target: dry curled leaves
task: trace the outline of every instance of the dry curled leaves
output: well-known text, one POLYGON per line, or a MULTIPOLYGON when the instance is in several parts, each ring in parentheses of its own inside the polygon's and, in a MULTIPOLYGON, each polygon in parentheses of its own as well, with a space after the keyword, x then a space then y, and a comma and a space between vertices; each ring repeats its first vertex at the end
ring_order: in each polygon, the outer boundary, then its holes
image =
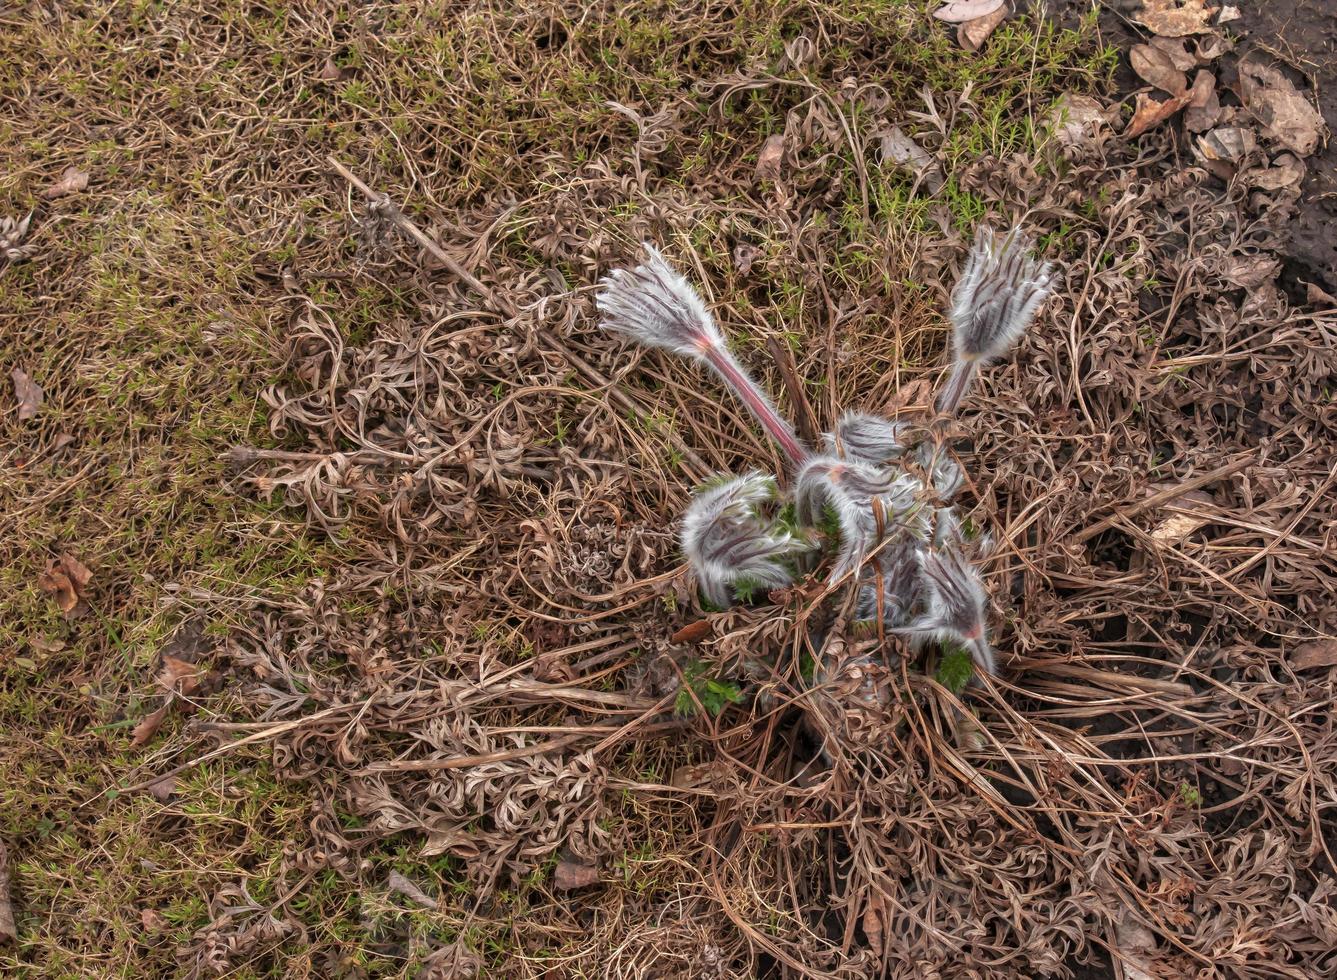
POLYGON ((85 597, 93 574, 81 561, 66 553, 57 558, 49 560, 45 569, 37 578, 37 584, 40 589, 53 597, 58 607, 66 618, 73 619, 86 614, 88 607, 85 597))
POLYGON ((931 192, 935 192, 941 188, 943 180, 940 168, 934 158, 898 126, 890 126, 880 133, 880 160, 884 163, 889 162, 910 172, 923 181, 931 192))
POLYGON ((1301 156, 1307 156, 1316 150, 1324 125, 1323 118, 1309 101, 1279 69, 1253 61, 1242 61, 1238 67, 1242 99, 1246 107, 1261 124, 1264 134, 1301 156))
POLYGON ((980 19, 1003 9, 1005 5, 1004 0, 952 0, 933 11, 934 18, 950 23, 962 23, 980 19))
POLYGON ((19 421, 27 421, 35 416, 43 403, 44 391, 28 374, 18 367, 12 369, 10 374, 14 387, 15 395, 18 405, 17 417, 19 421))
POLYGON ((1206 6, 1205 0, 1144 0, 1142 9, 1133 15, 1133 19, 1158 35, 1166 37, 1180 37, 1212 31, 1210 21, 1218 8, 1206 6))
POLYGON ((47 199, 52 199, 80 192, 87 188, 89 181, 89 174, 71 165, 65 169, 60 178, 42 191, 41 196, 47 199))

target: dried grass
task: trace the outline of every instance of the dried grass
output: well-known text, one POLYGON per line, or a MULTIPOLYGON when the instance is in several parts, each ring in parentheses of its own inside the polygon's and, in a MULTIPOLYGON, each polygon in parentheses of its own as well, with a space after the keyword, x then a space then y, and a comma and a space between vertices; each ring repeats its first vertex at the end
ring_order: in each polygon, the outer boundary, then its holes
MULTIPOLYGON (((397 49, 423 28, 369 12, 356 72, 395 138, 343 159, 418 221, 480 288, 442 268, 308 150, 294 150, 281 116, 230 110, 229 166, 245 146, 271 145, 248 165, 241 225, 276 244, 294 217, 292 187, 346 206, 324 220, 274 307, 284 372, 261 393, 274 446, 227 453, 231 491, 281 500, 338 550, 339 562, 292 595, 188 580, 172 595, 171 614, 232 623, 220 655, 240 704, 201 729, 271 749, 274 773, 310 795, 307 837, 289 840, 266 901, 250 895, 244 874, 209 895, 207 913, 173 955, 187 976, 281 968, 287 948, 316 941, 297 908, 314 881, 362 893, 368 945, 402 969, 523 976, 1054 976, 1130 953, 1130 936, 1151 932, 1155 970, 1166 976, 1315 977, 1337 970, 1332 852, 1337 791, 1336 672, 1292 668, 1289 650, 1334 628, 1333 359, 1337 320, 1296 307, 1274 283, 1236 290, 1240 262, 1275 251, 1288 205, 1213 186, 1153 137, 1065 151, 1050 140, 963 152, 952 134, 994 132, 986 106, 1013 123, 1041 117, 1053 91, 1021 86, 1004 106, 936 92, 916 135, 948 161, 949 188, 934 199, 875 162, 871 133, 905 105, 872 81, 863 7, 833 9, 784 25, 781 65, 723 68, 744 55, 723 8, 662 10, 662 35, 596 89, 629 110, 565 100, 566 143, 531 143, 527 117, 603 37, 573 42, 574 11, 555 4, 515 13, 500 5, 452 15, 452 45, 473 59, 418 67, 451 76, 430 112, 394 113, 397 49), (690 647, 669 638, 701 615, 674 550, 673 523, 699 470, 768 462, 772 450, 703 374, 627 348, 596 328, 591 284, 648 238, 691 265, 777 396, 784 392, 765 341, 785 333, 821 425, 851 408, 924 412, 948 333, 940 311, 980 210, 1027 222, 1064 270, 1064 286, 1009 365, 993 369, 961 420, 972 519, 997 536, 988 574, 1003 679, 959 700, 896 650, 879 665, 815 589, 795 588, 773 605, 710 615, 711 634, 690 647), (421 858, 447 857, 454 890, 406 937, 374 899, 373 853, 404 843, 421 858), (671 715, 688 660, 741 683, 747 697, 716 717, 671 715), (757 181, 752 155, 766 126, 787 135, 779 179, 757 181), (348 327, 361 283, 399 296, 400 311, 348 327), (653 73, 670 42, 698 77, 675 95, 653 73), (549 873, 560 860, 598 869, 602 884, 560 894, 549 873), (1180 540, 1151 532, 1183 510, 1207 521, 1180 540), (1141 507, 1148 495, 1177 485, 1198 495, 1141 507), (1193 477, 1242 459, 1249 465, 1200 487, 1193 477), (733 263, 735 244, 758 249, 747 274, 733 263), (809 657, 820 669, 816 690, 802 678, 809 657)), ((893 66, 883 80, 899 96, 914 90, 893 66)))

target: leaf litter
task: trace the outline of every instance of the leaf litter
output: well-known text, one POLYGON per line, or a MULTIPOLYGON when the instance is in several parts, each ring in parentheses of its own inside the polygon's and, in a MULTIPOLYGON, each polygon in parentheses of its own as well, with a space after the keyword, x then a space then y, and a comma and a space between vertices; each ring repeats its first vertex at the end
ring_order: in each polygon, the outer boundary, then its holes
MULTIPOLYGON (((1245 194, 1175 157, 1169 134, 1148 131, 1139 147, 1109 136, 1103 100, 1073 92, 1083 138, 953 161, 951 192, 1001 216, 1028 212, 1064 263, 1064 290, 1013 362, 989 380, 990 409, 971 424, 972 517, 997 534, 987 576, 1008 686, 952 692, 929 676, 908 645, 889 666, 869 669, 858 633, 824 621, 822 643, 806 627, 820 607, 803 586, 722 612, 705 610, 682 579, 671 522, 695 473, 680 443, 722 469, 761 445, 704 381, 652 354, 628 371, 627 351, 595 330, 590 285, 649 239, 698 267, 720 318, 763 333, 794 329, 799 369, 830 387, 812 406, 825 424, 836 405, 859 404, 922 419, 946 332, 938 294, 966 253, 971 227, 923 186, 914 191, 923 221, 869 208, 866 228, 852 235, 812 214, 860 215, 862 200, 838 116, 884 119, 874 94, 818 81, 811 101, 764 73, 741 71, 701 82, 724 118, 740 93, 771 100, 793 141, 783 202, 754 190, 757 123, 737 121, 707 154, 710 178, 686 179, 625 124, 606 128, 581 170, 556 146, 498 163, 505 178, 453 197, 436 184, 421 209, 452 254, 469 255, 476 287, 395 240, 373 275, 394 280, 414 302, 350 339, 346 295, 312 289, 276 339, 283 364, 262 402, 283 447, 230 455, 229 487, 283 504, 345 552, 292 596, 221 596, 195 581, 172 593, 176 611, 211 611, 234 629, 220 648, 237 714, 277 773, 310 795, 301 831, 268 868, 211 887, 202 923, 176 953, 183 976, 251 969, 303 944, 303 919, 274 895, 299 895, 316 876, 370 896, 389 881, 363 864, 376 846, 441 856, 470 907, 441 930, 422 965, 432 977, 492 972, 464 938, 495 925, 513 944, 506 969, 518 976, 551 976, 551 954, 586 975, 909 975, 1058 976, 1124 945, 1156 975, 1320 975, 1331 964, 1334 899, 1323 840, 1337 757, 1330 734, 1334 696, 1325 671, 1286 672, 1294 638, 1332 633, 1331 470, 1312 448, 1333 442, 1333 324, 1266 280, 1248 291, 1223 276, 1278 257, 1289 199, 1245 194), (1128 517, 1153 481, 1180 485, 1240 457, 1250 464, 1210 484, 1214 520, 1146 555, 1139 546, 1170 510, 1128 517), (737 685, 715 715, 671 714, 691 663, 703 678, 737 685), (739 239, 766 245, 742 283, 731 252, 739 239), (790 317, 768 303, 780 283, 797 298, 790 317), (856 249, 876 270, 866 283, 848 273, 856 249), (689 649, 671 642, 680 628, 708 621, 689 649), (616 866, 575 893, 552 894, 562 885, 616 866), (497 226, 522 229, 523 249, 494 235, 497 226), (823 670, 822 699, 803 677, 823 670)), ((940 123, 905 122, 904 130, 935 163, 973 106, 937 92, 940 123)), ((344 226, 309 272, 374 281, 347 257, 344 226)), ((164 710, 195 675, 163 661, 164 710)), ((684 101, 669 140, 687 140, 706 110, 684 101)), ((778 373, 759 344, 747 356, 778 395, 778 373)), ((400 196, 416 179, 370 166, 400 196)), ((516 21, 514 29, 532 40, 547 24, 516 21)))

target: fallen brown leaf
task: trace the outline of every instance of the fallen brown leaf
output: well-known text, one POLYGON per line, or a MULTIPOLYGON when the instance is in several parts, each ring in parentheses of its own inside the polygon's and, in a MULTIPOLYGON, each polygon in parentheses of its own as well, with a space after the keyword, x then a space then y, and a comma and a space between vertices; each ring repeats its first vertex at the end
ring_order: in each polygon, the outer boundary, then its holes
POLYGON ((758 179, 778 179, 780 175, 785 146, 783 134, 776 134, 767 138, 759 152, 756 167, 756 175, 758 179))
POLYGON ((1200 133, 1209 130, 1221 120, 1222 109, 1216 87, 1216 80, 1213 74, 1204 70, 1199 70, 1190 89, 1191 99, 1184 116, 1185 127, 1191 132, 1200 133))
POLYGON ((1172 95, 1178 95, 1187 89, 1187 80, 1184 72, 1176 68, 1170 56, 1158 48, 1145 44, 1137 44, 1129 52, 1130 64, 1137 75, 1150 84, 1172 95))
POLYGON ((933 11, 934 18, 950 23, 960 23, 979 19, 993 13, 1004 6, 1004 0, 952 0, 933 11))
POLYGON ((143 718, 132 730, 132 747, 142 747, 154 738, 167 716, 173 699, 169 696, 160 707, 143 718))
POLYGON ((553 878, 553 887, 560 891, 570 891, 590 886, 599 883, 599 873, 597 867, 572 860, 564 858, 557 863, 553 878))
POLYGON ((958 42, 963 49, 977 53, 989 37, 1005 19, 1007 14, 1006 4, 1000 4, 994 11, 974 19, 961 23, 958 29, 958 42))
POLYGON ((1173 66, 1178 70, 1187 72, 1197 66, 1198 60, 1194 55, 1186 50, 1186 44, 1184 39, 1158 36, 1152 36, 1148 42, 1150 46, 1166 54, 1173 66))
POLYGON ((1337 298, 1315 283, 1306 283, 1306 302, 1315 306, 1323 306, 1331 308, 1337 308, 1337 298))
POLYGON ((438 907, 438 903, 423 891, 419 886, 397 871, 392 871, 387 878, 387 886, 390 891, 400 894, 416 904, 428 909, 434 909, 438 907))
POLYGON ((1262 125, 1264 134, 1301 156, 1307 156, 1316 150, 1324 125, 1323 118, 1309 101, 1279 69, 1253 61, 1241 61, 1238 67, 1242 101, 1262 125))
POLYGON ((709 637, 713 632, 713 623, 709 620, 703 619, 686 625, 671 635, 670 640, 674 644, 696 643, 709 637))
POLYGON ((321 71, 317 76, 320 80, 327 81, 340 81, 343 77, 343 71, 335 62, 332 57, 327 56, 321 71))
POLYGON ((1195 51, 1195 56, 1199 62, 1205 64, 1216 60, 1226 53, 1233 50, 1235 45, 1231 40, 1218 34, 1212 34, 1207 36, 1196 39, 1194 43, 1195 51))
POLYGON ((1095 130, 1110 125, 1111 115, 1109 108, 1090 96, 1065 92, 1055 103, 1047 119, 1062 144, 1072 145, 1091 141, 1095 130))
POLYGON ((1337 666, 1337 639, 1328 638, 1301 643, 1291 654, 1289 659, 1293 667, 1298 670, 1337 666))
POLYGON ((750 244, 741 242, 734 247, 733 256, 735 267, 740 275, 747 276, 759 253, 759 249, 750 244))
POLYGON ((1217 22, 1219 24, 1224 24, 1238 19, 1242 16, 1238 7, 1230 5, 1224 5, 1221 9, 1217 22))
POLYGON ((166 931, 169 927, 169 923, 163 915, 155 910, 151 909, 143 909, 141 912, 141 923, 144 930, 151 933, 158 933, 166 931))
POLYGON ((17 929, 12 905, 8 851, 6 845, 0 840, 0 944, 5 944, 13 942, 17 939, 17 929))
POLYGON ((1234 288, 1255 289, 1264 283, 1272 281, 1280 271, 1280 259, 1265 255, 1234 255, 1226 258, 1222 264, 1221 277, 1234 288))
POLYGON ((1144 0, 1142 9, 1133 15, 1133 20, 1160 36, 1169 37, 1179 37, 1211 31, 1210 20, 1217 11, 1217 7, 1207 7, 1204 0, 1144 0))
POLYGON ((1124 135, 1130 138, 1139 136, 1168 119, 1185 106, 1192 97, 1188 92, 1173 96, 1164 102, 1158 102, 1144 93, 1138 93, 1134 115, 1124 130, 1124 135))
POLYGON ((156 681, 168 692, 188 697, 197 692, 200 686, 203 671, 199 666, 170 655, 164 655, 162 666, 156 681))
POLYGON ((47 199, 52 199, 82 191, 89 185, 89 174, 70 165, 63 173, 61 178, 42 191, 41 196, 47 199))
POLYGON ((869 949, 880 959, 883 951, 885 912, 885 899, 879 892, 870 892, 862 919, 862 927, 868 942, 869 949))
POLYGON ((1195 531, 1211 522, 1210 514, 1201 513, 1202 509, 1215 509, 1215 501, 1210 495, 1200 491, 1191 491, 1176 499, 1170 509, 1181 511, 1196 509, 1198 513, 1174 513, 1163 520, 1151 530, 1149 536, 1156 544, 1165 546, 1176 544, 1195 531))
POLYGON ((1246 176, 1250 185, 1264 190, 1273 191, 1297 187, 1303 182, 1307 168, 1303 161, 1291 154, 1285 153, 1279 155, 1273 162, 1272 166, 1254 171, 1246 176))
POLYGON ((917 177, 923 179, 930 192, 936 192, 944 184, 941 171, 935 159, 916 142, 897 126, 891 126, 880 133, 880 161, 884 163, 890 162, 911 172, 917 177))
POLYGON ((168 775, 151 783, 146 788, 147 792, 161 802, 168 803, 175 794, 177 786, 177 777, 168 775))
POLYGON ((11 370, 11 379, 14 385, 16 399, 18 403, 18 410, 17 417, 19 421, 27 421, 35 416, 43 403, 44 395, 43 389, 32 380, 27 373, 17 367, 11 370))
POLYGON ((1203 159, 1211 161, 1223 161, 1233 164, 1237 164, 1258 147, 1252 129, 1228 126, 1215 128, 1197 140, 1196 147, 1203 159))
POLYGON ((70 555, 66 554, 49 561, 43 572, 38 575, 37 584, 40 589, 54 597, 58 607, 67 618, 76 618, 87 612, 87 604, 84 597, 92 575, 91 571, 77 559, 70 555))

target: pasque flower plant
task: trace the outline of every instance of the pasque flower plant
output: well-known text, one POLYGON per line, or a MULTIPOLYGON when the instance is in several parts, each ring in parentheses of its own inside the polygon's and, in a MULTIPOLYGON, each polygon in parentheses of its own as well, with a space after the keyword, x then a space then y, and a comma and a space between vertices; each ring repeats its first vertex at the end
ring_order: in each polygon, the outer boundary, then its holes
MULTIPOLYGON (((717 608, 790 583, 820 566, 829 551, 825 580, 833 590, 849 584, 858 590, 855 615, 918 646, 926 643, 968 652, 977 672, 994 673, 997 664, 987 629, 987 593, 968 555, 978 546, 964 530, 952 502, 965 477, 944 446, 905 423, 862 412, 844 413, 816 451, 808 448, 734 356, 720 328, 694 288, 648 243, 646 263, 604 278, 597 300, 604 328, 624 334, 644 346, 660 348, 704 363, 735 393, 788 458, 794 470, 789 499, 783 498, 775 478, 758 472, 716 478, 695 494, 681 524, 681 545, 704 599, 717 608)), ((1030 256, 1030 244, 1018 227, 1001 236, 981 226, 952 296, 953 366, 937 404, 941 414, 955 414, 981 367, 1005 355, 1022 335, 1053 288, 1053 267, 1030 256)))

